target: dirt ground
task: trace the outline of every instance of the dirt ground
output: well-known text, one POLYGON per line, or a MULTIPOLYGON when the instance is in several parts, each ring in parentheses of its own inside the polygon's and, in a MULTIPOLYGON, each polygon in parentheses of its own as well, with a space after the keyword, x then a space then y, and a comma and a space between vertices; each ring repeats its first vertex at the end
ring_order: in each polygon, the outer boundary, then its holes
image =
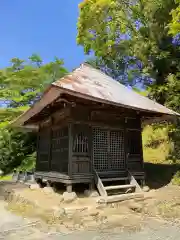
POLYGON ((13 195, 11 190, 9 190, 8 199, 8 208, 12 211, 24 216, 40 218, 45 222, 51 225, 61 227, 62 225, 71 230, 78 229, 83 229, 96 228, 97 224, 100 228, 109 227, 115 227, 128 228, 134 230, 142 228, 143 224, 148 217, 153 217, 157 219, 168 219, 172 221, 178 221, 180 214, 180 191, 179 187, 170 184, 165 187, 151 191, 145 194, 143 199, 124 201, 123 202, 110 204, 106 206, 103 204, 99 206, 96 202, 96 198, 78 198, 74 201, 70 203, 64 203, 62 200, 62 195, 54 192, 45 192, 44 189, 36 189, 32 190, 26 187, 13 186, 13 195))
MULTIPOLYGON (((180 191, 179 187, 171 185, 145 193, 145 198, 140 200, 131 200, 106 206, 102 205, 97 205, 95 199, 91 198, 80 198, 73 202, 64 204, 62 201, 62 196, 56 193, 48 193, 41 189, 31 190, 21 184, 15 184, 0 183, 0 195, 5 197, 6 205, 1 213, 5 215, 10 219, 16 221, 19 219, 28 219, 28 222, 40 221, 45 227, 46 232, 38 227, 27 227, 27 230, 40 237, 38 239, 46 238, 49 239, 48 232, 55 232, 57 236, 50 239, 59 239, 58 236, 63 233, 64 239, 78 239, 84 239, 84 235, 88 239, 92 240, 107 239, 118 239, 121 235, 125 240, 134 239, 179 239, 180 233, 179 225, 180 213, 180 191), (66 234, 70 234, 74 232, 73 237, 69 235, 65 237, 66 234), (174 234, 169 234, 171 228, 174 234), (155 238, 155 234, 162 237, 155 238), (168 238, 168 234, 171 236, 168 238)), ((19 231, 23 235, 25 230, 19 230, 19 231)), ((1 238, 4 239, 15 239, 13 238, 1 238)))

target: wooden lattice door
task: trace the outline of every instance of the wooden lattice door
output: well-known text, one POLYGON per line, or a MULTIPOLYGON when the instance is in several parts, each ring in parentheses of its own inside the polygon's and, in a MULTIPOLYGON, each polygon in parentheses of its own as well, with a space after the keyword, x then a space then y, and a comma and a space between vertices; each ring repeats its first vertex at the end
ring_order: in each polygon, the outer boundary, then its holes
POLYGON ((125 168, 125 160, 124 143, 124 131, 122 130, 112 130, 114 131, 110 131, 109 137, 110 135, 109 142, 109 149, 110 147, 109 155, 109 159, 111 166, 110 164, 110 169, 115 171, 118 170, 124 170, 125 168))
POLYGON ((94 166, 95 170, 99 172, 112 171, 116 171, 121 170, 125 168, 124 145, 124 134, 123 130, 110 130, 99 128, 94 128, 93 131, 93 158, 94 166))
POLYGON ((108 152, 108 134, 107 130, 98 128, 94 128, 93 131, 93 158, 94 166, 95 170, 100 171, 106 171, 109 169, 108 152))

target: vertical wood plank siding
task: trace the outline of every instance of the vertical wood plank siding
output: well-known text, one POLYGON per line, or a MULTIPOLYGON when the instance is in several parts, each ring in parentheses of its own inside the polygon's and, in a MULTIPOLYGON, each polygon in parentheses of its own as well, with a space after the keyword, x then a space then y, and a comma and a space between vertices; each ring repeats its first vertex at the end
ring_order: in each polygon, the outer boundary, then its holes
POLYGON ((68 173, 68 163, 69 153, 68 148, 69 142, 68 137, 69 133, 68 126, 64 126, 63 128, 56 128, 52 130, 52 145, 51 164, 51 169, 52 171, 56 171, 64 173, 68 173))
POLYGON ((50 136, 50 130, 47 128, 40 128, 39 132, 38 133, 38 150, 37 159, 36 170, 39 171, 49 171, 49 153, 51 141, 50 136))

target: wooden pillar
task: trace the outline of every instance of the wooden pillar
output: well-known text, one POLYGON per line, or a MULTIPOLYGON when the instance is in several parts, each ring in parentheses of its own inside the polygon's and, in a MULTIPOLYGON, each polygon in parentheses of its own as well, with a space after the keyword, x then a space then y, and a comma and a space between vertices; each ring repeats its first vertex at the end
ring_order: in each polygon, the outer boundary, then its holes
POLYGON ((143 155, 144 157, 143 152, 143 144, 142 131, 143 131, 141 117, 140 119, 140 130, 141 128, 140 137, 140 146, 141 150, 140 148, 140 153, 141 157, 140 155, 141 159, 141 161, 143 172, 144 170, 144 160, 143 155))
POLYGON ((53 123, 53 119, 51 116, 50 120, 49 133, 49 142, 50 140, 49 147, 49 152, 48 156, 49 166, 49 171, 51 171, 51 167, 52 157, 52 131, 53 123))
POLYGON ((66 187, 66 191, 69 193, 73 192, 72 191, 72 184, 67 184, 66 187))
POLYGON ((68 151, 69 149, 68 156, 68 173, 69 177, 72 177, 72 158, 73 142, 73 138, 72 127, 72 123, 69 123, 68 132, 69 146, 68 151))
POLYGON ((125 165, 126 171, 128 168, 128 155, 129 157, 128 148, 128 136, 127 123, 127 119, 125 116, 124 123, 124 151, 125 165))
POLYGON ((37 168, 39 160, 39 148, 40 134, 40 125, 38 125, 37 139, 36 142, 37 140, 36 145, 36 160, 35 171, 40 170, 38 169, 37 168))

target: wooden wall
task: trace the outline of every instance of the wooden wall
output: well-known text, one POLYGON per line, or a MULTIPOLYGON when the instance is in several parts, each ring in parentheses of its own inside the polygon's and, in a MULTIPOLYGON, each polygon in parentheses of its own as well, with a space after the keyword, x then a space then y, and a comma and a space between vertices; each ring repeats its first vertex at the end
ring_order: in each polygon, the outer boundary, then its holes
POLYGON ((51 140, 51 148, 50 165, 50 169, 51 171, 55 171, 63 173, 68 173, 68 154, 69 148, 68 150, 69 145, 68 140, 68 126, 65 126, 61 128, 54 128, 52 129, 51 140))
POLYGON ((69 136, 68 123, 64 122, 59 122, 55 119, 54 123, 51 118, 45 122, 41 122, 37 138, 37 154, 36 171, 45 172, 59 172, 68 174, 68 166, 69 140, 69 136))
POLYGON ((51 132, 50 129, 46 128, 40 128, 39 133, 38 131, 37 142, 37 156, 36 167, 36 171, 49 171, 49 164, 50 154, 51 140, 50 136, 51 132))
POLYGON ((110 110, 100 109, 101 110, 75 106, 77 107, 69 109, 65 109, 67 119, 63 119, 64 114, 55 114, 56 117, 52 123, 52 118, 49 123, 41 124, 38 136, 38 147, 36 171, 47 171, 66 173, 71 178, 82 175, 92 174, 94 158, 96 158, 96 162, 95 167, 102 167, 102 171, 112 170, 113 171, 124 169, 128 169, 133 172, 142 171, 143 167, 142 141, 141 136, 141 117, 134 111, 131 117, 126 111, 124 112, 114 112, 110 110), (98 149, 94 149, 93 143, 104 140, 103 145, 106 141, 107 137, 107 149, 102 146, 98 149), (98 129, 106 129, 105 132, 98 132, 98 129), (61 117, 61 121, 57 120, 61 117), (107 156, 104 155, 108 152, 107 156))

